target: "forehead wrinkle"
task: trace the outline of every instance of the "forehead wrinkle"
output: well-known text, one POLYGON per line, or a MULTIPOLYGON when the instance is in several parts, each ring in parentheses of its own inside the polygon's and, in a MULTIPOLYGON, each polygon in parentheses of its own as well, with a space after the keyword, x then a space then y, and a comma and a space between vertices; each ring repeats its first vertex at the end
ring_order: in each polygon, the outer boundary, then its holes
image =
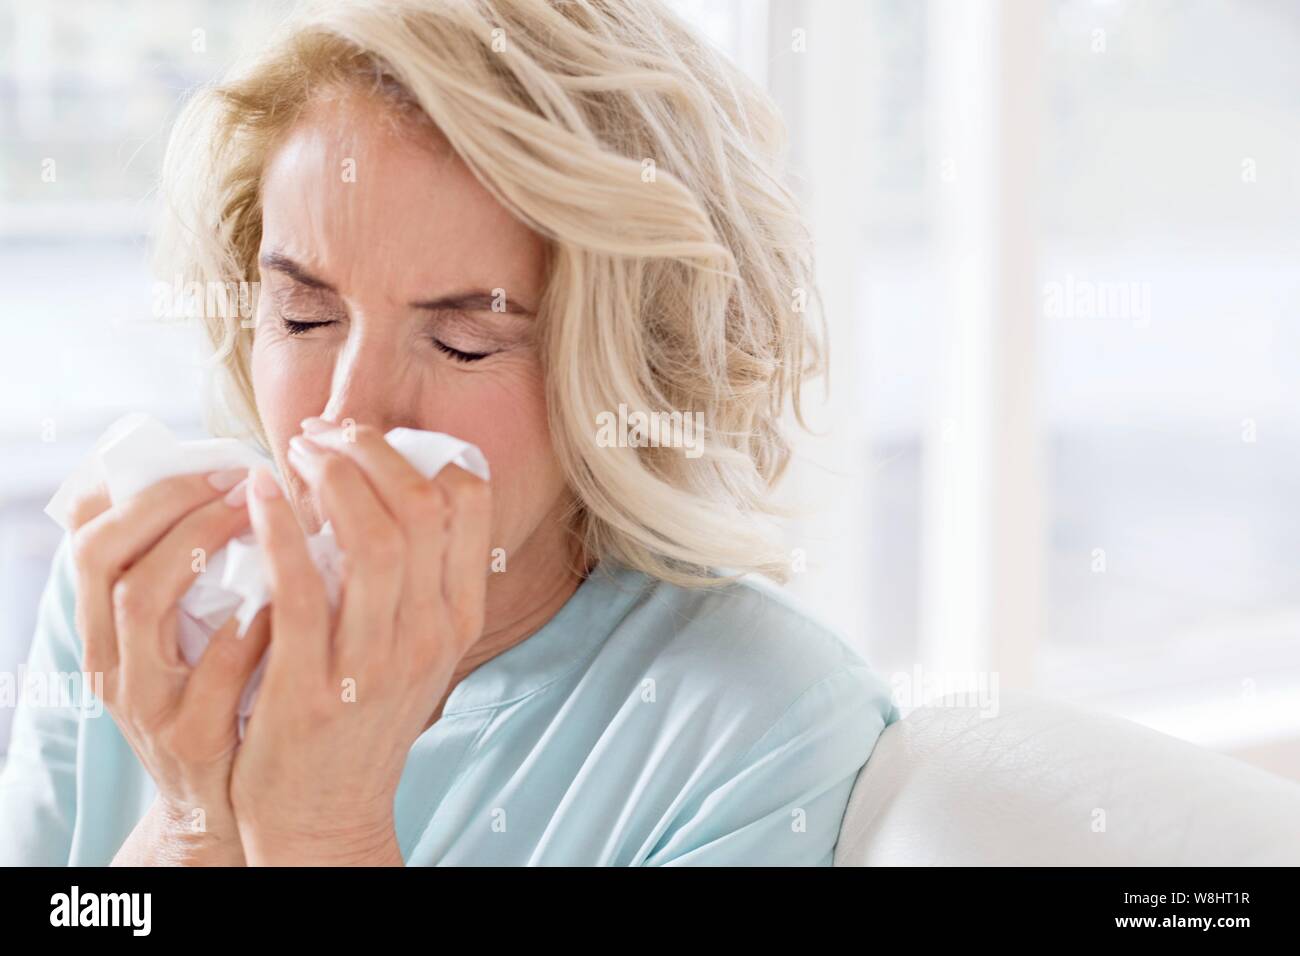
POLYGON ((274 181, 291 235, 279 230, 275 239, 296 251, 295 258, 337 287, 344 296, 406 307, 411 303, 469 290, 504 288, 511 307, 530 297, 533 278, 515 266, 527 253, 507 230, 522 228, 479 182, 440 135, 429 128, 402 131, 400 125, 383 121, 375 111, 385 106, 370 104, 366 113, 356 114, 360 99, 331 101, 304 113, 275 158, 274 181), (344 160, 355 159, 356 182, 343 181, 344 160))
POLYGON ((378 152, 368 139, 334 121, 313 122, 309 119, 295 128, 286 138, 271 163, 265 181, 264 205, 284 212, 283 218, 272 213, 267 226, 277 248, 344 293, 355 291, 357 273, 365 273, 358 260, 376 245, 376 213, 362 177, 378 152), (356 182, 345 181, 345 160, 355 160, 356 182))

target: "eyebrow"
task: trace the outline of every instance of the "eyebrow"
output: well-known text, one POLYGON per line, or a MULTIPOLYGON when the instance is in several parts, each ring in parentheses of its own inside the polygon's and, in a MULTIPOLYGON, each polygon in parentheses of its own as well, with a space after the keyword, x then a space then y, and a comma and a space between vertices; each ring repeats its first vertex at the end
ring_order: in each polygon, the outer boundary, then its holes
POLYGON ((305 268, 284 254, 275 252, 262 255, 259 259, 259 263, 262 267, 283 273, 303 285, 332 292, 337 292, 333 286, 309 273, 305 268))
MULTIPOLYGON (((417 301, 409 303, 410 307, 430 311, 499 311, 492 307, 497 300, 497 296, 484 290, 472 290, 449 294, 435 299, 417 301)), ((283 253, 271 252, 259 257, 259 264, 264 268, 283 273, 304 286, 338 294, 332 285, 312 274, 304 267, 283 253)), ((504 305, 506 313, 533 317, 533 312, 506 298, 504 305)))
POLYGON ((502 311, 506 313, 527 316, 533 316, 533 312, 504 297, 504 309, 499 310, 492 308, 498 297, 485 291, 477 290, 452 294, 435 299, 408 303, 411 307, 424 310, 437 311, 502 311))

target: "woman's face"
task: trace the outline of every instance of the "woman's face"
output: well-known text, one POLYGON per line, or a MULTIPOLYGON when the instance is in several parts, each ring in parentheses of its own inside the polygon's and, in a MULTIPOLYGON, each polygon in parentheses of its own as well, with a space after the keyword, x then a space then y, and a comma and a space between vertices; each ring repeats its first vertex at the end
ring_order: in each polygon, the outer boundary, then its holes
POLYGON ((399 426, 445 432, 478 445, 490 462, 494 505, 492 543, 512 558, 527 546, 561 502, 563 480, 549 441, 541 365, 532 338, 544 277, 543 242, 499 205, 436 134, 400 133, 389 126, 377 101, 355 94, 313 105, 271 154, 263 177, 263 231, 260 252, 261 291, 252 360, 256 404, 299 518, 308 532, 315 532, 325 519, 307 486, 287 463, 287 443, 309 415, 373 426, 383 431, 399 426))

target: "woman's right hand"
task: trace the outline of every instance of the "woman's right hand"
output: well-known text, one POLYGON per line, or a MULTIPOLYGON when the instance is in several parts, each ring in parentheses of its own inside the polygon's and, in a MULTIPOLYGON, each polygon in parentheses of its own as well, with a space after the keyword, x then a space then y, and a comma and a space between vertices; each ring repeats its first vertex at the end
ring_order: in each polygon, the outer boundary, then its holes
POLYGON ((167 478, 114 506, 102 490, 80 499, 73 508, 71 545, 76 579, 76 624, 84 645, 83 672, 102 675, 103 703, 158 788, 155 803, 118 852, 113 864, 244 865, 244 857, 229 794, 230 772, 237 743, 237 710, 242 691, 265 649, 269 633, 265 611, 240 639, 233 619, 215 633, 197 665, 190 668, 179 651, 176 606, 208 559, 248 525, 243 469, 167 478))

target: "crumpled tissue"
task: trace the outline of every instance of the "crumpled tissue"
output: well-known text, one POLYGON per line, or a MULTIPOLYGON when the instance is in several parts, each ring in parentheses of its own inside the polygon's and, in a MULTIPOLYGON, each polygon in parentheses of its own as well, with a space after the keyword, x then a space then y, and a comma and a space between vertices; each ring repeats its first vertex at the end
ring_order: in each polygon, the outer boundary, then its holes
MULTIPOLYGON (((179 441, 163 423, 150 416, 138 413, 119 418, 98 440, 90 454, 61 485, 44 510, 66 531, 70 525, 70 509, 77 498, 99 486, 105 487, 113 503, 119 503, 165 477, 260 465, 275 470, 271 461, 253 446, 231 438, 179 441)), ((251 531, 234 539, 210 557, 178 604, 178 640, 184 658, 192 667, 199 661, 213 633, 235 616, 241 636, 270 598, 269 585, 260 550, 251 531)), ((447 434, 396 427, 385 434, 385 440, 427 478, 434 478, 447 464, 455 464, 486 481, 490 479, 486 459, 477 447, 447 434)), ((327 521, 318 533, 307 537, 308 550, 322 577, 332 608, 337 606, 341 580, 341 555, 331 526, 327 521)), ((267 660, 265 653, 243 691, 238 711, 238 730, 242 740, 267 660)))

